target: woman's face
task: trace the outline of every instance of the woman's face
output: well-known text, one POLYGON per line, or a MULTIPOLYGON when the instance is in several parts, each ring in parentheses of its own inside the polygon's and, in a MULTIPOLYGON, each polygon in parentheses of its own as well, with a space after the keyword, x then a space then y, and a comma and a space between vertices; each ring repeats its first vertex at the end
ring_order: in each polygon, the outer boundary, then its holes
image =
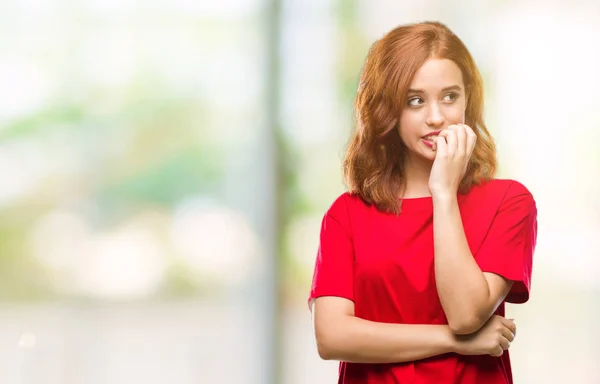
POLYGON ((458 66, 452 60, 431 58, 427 60, 415 74, 403 105, 399 128, 400 137, 408 149, 410 158, 435 160, 435 153, 430 146, 434 143, 430 139, 432 134, 435 135, 452 124, 463 123, 466 106, 466 96, 462 73, 458 66))

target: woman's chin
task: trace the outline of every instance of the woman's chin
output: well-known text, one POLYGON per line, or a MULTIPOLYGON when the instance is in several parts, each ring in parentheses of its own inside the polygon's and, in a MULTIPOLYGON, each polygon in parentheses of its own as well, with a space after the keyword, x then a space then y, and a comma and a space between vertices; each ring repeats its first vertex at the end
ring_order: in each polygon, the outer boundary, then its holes
POLYGON ((422 158, 423 158, 429 161, 433 162, 435 159, 436 152, 430 149, 427 149, 420 154, 422 158))
POLYGON ((409 162, 422 163, 420 164, 429 163, 432 164, 435 159, 435 152, 429 153, 420 152, 414 153, 415 152, 411 153, 411 154, 409 162))
POLYGON ((423 143, 419 143, 420 145, 413 147, 409 149, 410 154, 409 156, 414 160, 419 162, 423 161, 428 162, 433 162, 435 159, 436 153, 433 149, 429 147, 424 145, 423 143))
POLYGON ((419 147, 419 151, 420 156, 432 162, 435 158, 436 153, 431 146, 427 143, 423 141, 421 141, 419 147))

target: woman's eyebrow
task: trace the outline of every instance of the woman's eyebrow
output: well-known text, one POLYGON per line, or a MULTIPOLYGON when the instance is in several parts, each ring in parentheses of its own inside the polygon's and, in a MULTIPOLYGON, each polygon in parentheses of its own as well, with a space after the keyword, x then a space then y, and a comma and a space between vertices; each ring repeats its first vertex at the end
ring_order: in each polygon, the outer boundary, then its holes
MULTIPOLYGON (((442 89, 442 92, 446 92, 451 90, 462 91, 462 88, 458 85, 451 85, 453 86, 449 86, 442 89)), ((418 89, 410 89, 409 88, 408 93, 414 93, 421 94, 425 93, 424 90, 418 89)))

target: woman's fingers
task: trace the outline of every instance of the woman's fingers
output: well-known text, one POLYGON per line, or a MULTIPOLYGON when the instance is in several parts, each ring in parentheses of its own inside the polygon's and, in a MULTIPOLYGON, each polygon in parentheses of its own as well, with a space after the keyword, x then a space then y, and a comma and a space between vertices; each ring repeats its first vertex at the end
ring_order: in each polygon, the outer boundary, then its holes
POLYGON ((503 348, 499 345, 489 354, 494 357, 498 357, 502 356, 503 352, 504 352, 503 348))
POLYGON ((436 152, 436 158, 441 157, 447 157, 448 147, 446 140, 446 138, 440 134, 440 135, 436 136, 435 141, 435 145, 434 149, 436 152))
POLYGON ((457 146, 455 155, 458 157, 464 157, 468 155, 467 140, 467 133, 464 125, 460 124, 456 124, 458 125, 453 125, 448 128, 454 130, 456 134, 457 140, 457 146))
POLYGON ((504 338, 505 338, 510 342, 512 342, 513 341, 515 337, 511 330, 506 327, 503 327, 501 332, 504 338))
POLYGON ((446 145, 446 153, 448 157, 449 158, 453 158, 456 152, 457 146, 457 138, 456 133, 454 130, 450 129, 445 129, 436 137, 445 139, 446 145))
POLYGON ((517 332, 516 325, 513 320, 515 319, 512 319, 502 318, 501 321, 503 325, 509 329, 512 333, 512 334, 516 336, 516 330, 517 332))
POLYGON ((510 341, 504 337, 501 337, 499 343, 503 350, 508 350, 510 347, 510 341))
POLYGON ((465 131, 466 137, 466 155, 470 157, 472 155, 477 139, 477 137, 472 128, 465 124, 461 124, 463 127, 465 131))

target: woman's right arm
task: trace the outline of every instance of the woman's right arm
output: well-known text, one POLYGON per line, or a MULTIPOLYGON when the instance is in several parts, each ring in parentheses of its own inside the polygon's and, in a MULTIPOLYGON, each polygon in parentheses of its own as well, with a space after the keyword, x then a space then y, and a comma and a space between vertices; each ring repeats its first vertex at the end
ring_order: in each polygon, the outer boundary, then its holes
POLYGON ((350 300, 338 297, 320 297, 313 301, 312 311, 315 336, 319 355, 326 360, 336 360, 360 363, 394 363, 418 360, 455 351, 456 343, 448 325, 416 325, 381 323, 365 320, 354 316, 354 303, 350 300))
POLYGON ((516 331, 513 322, 498 316, 493 316, 486 325, 474 335, 458 336, 453 334, 447 325, 396 324, 369 321, 354 316, 354 303, 347 299, 329 296, 315 299, 312 305, 313 322, 317 346, 319 354, 324 360, 336 360, 359 363, 396 363, 414 361, 451 352, 467 355, 490 354, 494 356, 501 356, 504 350, 508 349, 516 331))

